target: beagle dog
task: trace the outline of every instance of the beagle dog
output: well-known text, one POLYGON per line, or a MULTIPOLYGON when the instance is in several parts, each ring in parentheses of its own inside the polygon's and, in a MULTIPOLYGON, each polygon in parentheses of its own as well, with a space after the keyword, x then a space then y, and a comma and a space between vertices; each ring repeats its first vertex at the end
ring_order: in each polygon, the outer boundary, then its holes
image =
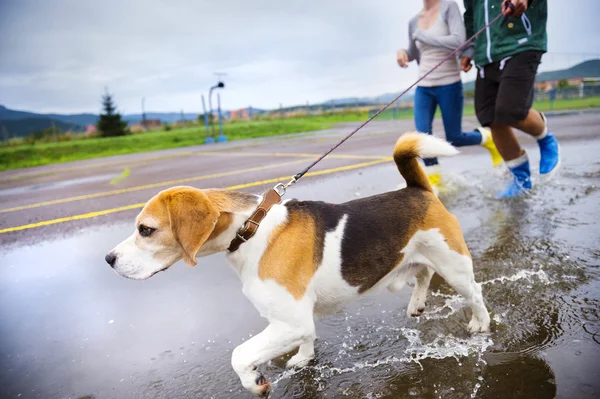
POLYGON ((424 312, 428 287, 433 274, 437 273, 465 299, 472 310, 469 330, 474 333, 489 330, 490 318, 483 301, 481 288, 474 278, 471 256, 464 240, 458 220, 448 212, 435 195, 417 158, 457 154, 456 149, 446 142, 426 134, 408 133, 399 138, 394 150, 394 160, 407 185, 404 189, 339 204, 311 201, 288 200, 271 207, 253 237, 232 252, 228 249, 237 232, 262 201, 262 196, 245 193, 187 187, 174 187, 161 192, 150 200, 136 218, 135 232, 107 255, 106 260, 117 273, 130 279, 146 279, 168 268, 182 258, 190 267, 196 265, 196 257, 224 252, 243 283, 243 292, 270 324, 265 330, 235 348, 232 355, 232 366, 245 388, 257 396, 266 397, 270 390, 270 382, 256 369, 259 365, 299 348, 287 363, 287 367, 303 367, 314 358, 315 320, 333 312, 362 294, 382 288, 395 292, 402 288, 408 278, 415 277, 416 282, 407 311, 409 316, 419 316, 424 312))

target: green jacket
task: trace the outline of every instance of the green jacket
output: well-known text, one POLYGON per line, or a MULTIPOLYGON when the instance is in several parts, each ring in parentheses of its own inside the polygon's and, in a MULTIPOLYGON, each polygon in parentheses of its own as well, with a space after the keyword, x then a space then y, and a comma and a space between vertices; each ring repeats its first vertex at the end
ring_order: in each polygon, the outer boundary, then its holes
MULTIPOLYGON (((530 0, 528 10, 519 18, 509 17, 508 22, 502 25, 503 17, 493 24, 476 38, 474 45, 464 51, 462 55, 472 58, 477 66, 481 66, 500 61, 505 58, 527 50, 547 51, 547 35, 546 31, 547 15, 547 0, 530 0)), ((502 0, 464 0, 465 9, 464 20, 468 39, 501 12, 502 0)))

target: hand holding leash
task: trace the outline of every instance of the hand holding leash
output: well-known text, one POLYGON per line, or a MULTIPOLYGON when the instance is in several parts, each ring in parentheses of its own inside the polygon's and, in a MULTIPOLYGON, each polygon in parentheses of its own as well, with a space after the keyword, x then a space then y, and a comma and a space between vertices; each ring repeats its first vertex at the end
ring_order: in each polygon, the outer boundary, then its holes
POLYGON ((525 13, 528 7, 528 0, 505 0, 502 6, 502 12, 505 17, 503 24, 509 16, 516 17, 520 17, 524 13, 525 13))

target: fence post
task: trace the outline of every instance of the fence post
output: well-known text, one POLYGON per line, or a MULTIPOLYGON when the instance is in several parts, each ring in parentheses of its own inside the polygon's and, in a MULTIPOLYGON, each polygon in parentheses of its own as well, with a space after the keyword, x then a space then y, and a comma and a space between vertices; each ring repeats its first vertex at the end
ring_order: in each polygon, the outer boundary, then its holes
POLYGON ((220 134, 217 139, 217 142, 226 142, 227 140, 226 136, 224 136, 223 131, 223 125, 221 108, 220 93, 217 93, 218 109, 219 126, 220 134))
POLYGON ((207 134, 206 135, 205 142, 206 144, 210 143, 214 143, 214 138, 211 136, 210 131, 209 121, 207 112, 206 107, 204 95, 202 95, 202 104, 203 108, 204 118, 206 129, 207 134))

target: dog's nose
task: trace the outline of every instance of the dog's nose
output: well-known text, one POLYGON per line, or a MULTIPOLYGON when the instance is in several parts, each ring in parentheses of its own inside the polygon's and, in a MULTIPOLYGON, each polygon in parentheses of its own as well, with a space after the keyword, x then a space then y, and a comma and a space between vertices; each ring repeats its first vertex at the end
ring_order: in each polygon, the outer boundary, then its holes
POLYGON ((115 260, 116 262, 117 257, 114 253, 110 252, 112 253, 108 253, 105 257, 106 262, 112 267, 114 268, 115 260))

